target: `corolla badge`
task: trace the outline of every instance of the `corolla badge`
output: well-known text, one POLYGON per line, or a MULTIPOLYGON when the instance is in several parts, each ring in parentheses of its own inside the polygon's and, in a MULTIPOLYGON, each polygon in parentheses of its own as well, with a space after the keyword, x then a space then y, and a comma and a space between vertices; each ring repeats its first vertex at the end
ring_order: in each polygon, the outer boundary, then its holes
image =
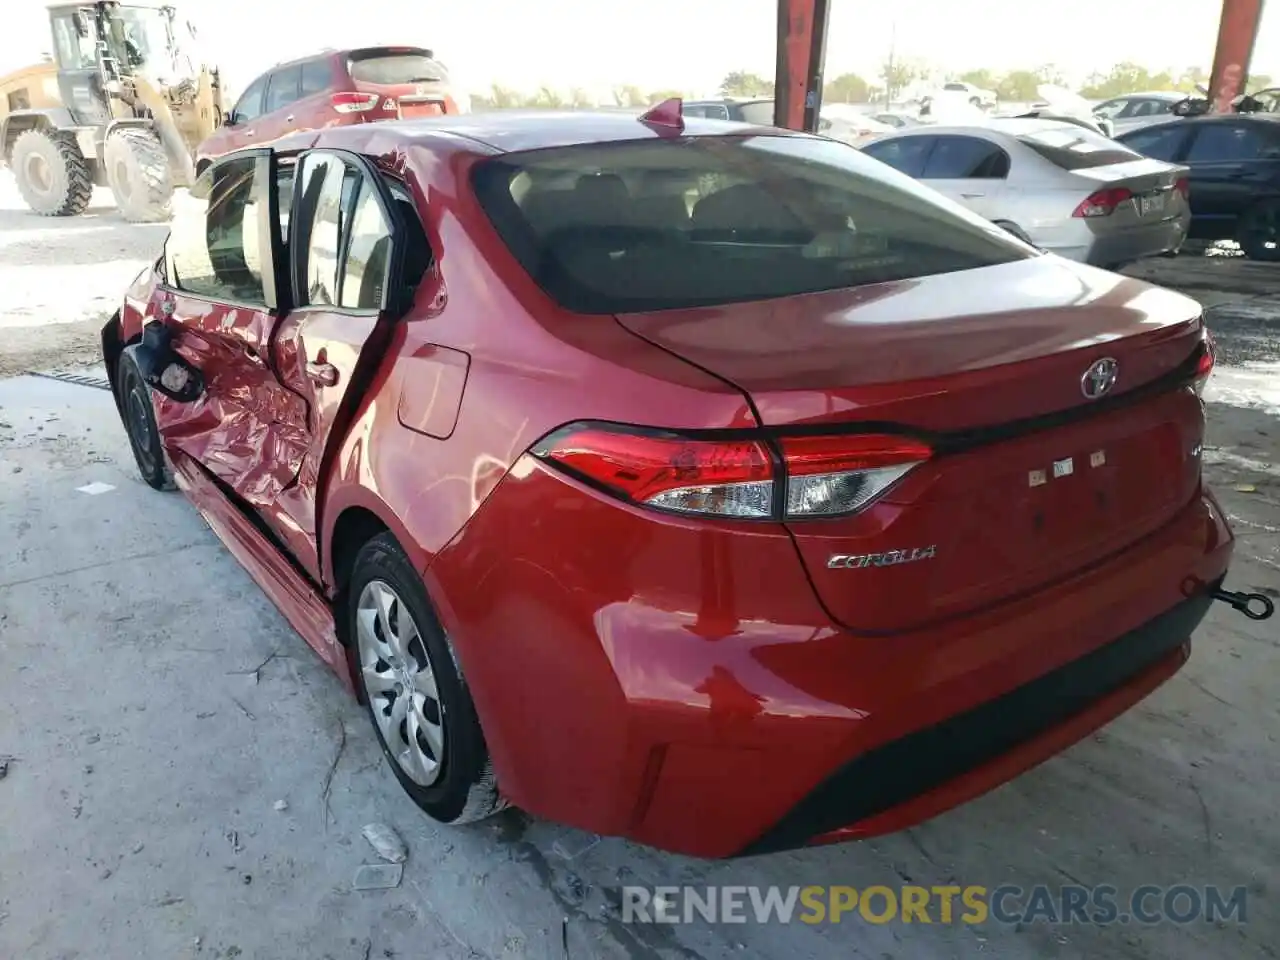
POLYGON ((1083 375, 1080 382, 1083 395, 1088 399, 1093 400, 1099 399, 1109 392, 1116 382, 1118 375, 1118 362, 1113 358, 1107 357, 1095 361, 1086 371, 1083 375))
POLYGON ((936 557, 936 545, 902 550, 894 550, 877 553, 858 555, 835 554, 829 558, 827 566, 832 569, 857 569, 869 567, 880 567, 897 565, 930 559, 936 557))

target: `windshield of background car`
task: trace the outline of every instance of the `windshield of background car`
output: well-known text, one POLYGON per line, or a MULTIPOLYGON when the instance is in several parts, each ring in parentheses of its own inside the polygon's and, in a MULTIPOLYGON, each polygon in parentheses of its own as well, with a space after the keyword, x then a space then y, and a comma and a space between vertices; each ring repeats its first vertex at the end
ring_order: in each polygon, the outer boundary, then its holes
POLYGON ((383 85, 397 85, 444 81, 447 77, 446 70, 441 64, 419 52, 403 52, 378 51, 374 52, 358 52, 351 54, 349 69, 352 81, 383 85))
POLYGON ((472 175, 475 193, 501 237, 535 281, 565 309, 594 314, 662 310, 767 299, 980 268, 1038 255, 997 227, 848 145, 817 138, 761 135, 681 138, 584 145, 505 155, 480 162, 472 175))
POLYGON ((1060 168, 1066 170, 1076 170, 1130 162, 1141 159, 1141 155, 1106 137, 1081 127, 1072 126, 1060 128, 1050 128, 1016 136, 1018 140, 1060 168))

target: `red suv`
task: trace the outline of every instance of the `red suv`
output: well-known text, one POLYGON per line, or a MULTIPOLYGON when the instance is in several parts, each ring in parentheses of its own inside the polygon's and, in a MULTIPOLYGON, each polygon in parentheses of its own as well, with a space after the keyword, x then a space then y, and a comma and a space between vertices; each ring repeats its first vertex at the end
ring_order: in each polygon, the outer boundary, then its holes
POLYGON ((139 277, 103 333, 105 358, 141 474, 156 488, 177 482, 294 627, 364 701, 392 771, 415 802, 442 822, 473 820, 511 802, 538 816, 703 857, 759 852, 898 829, 977 795, 1047 758, 1138 702, 1178 670, 1230 564, 1234 536, 1200 473, 1205 421, 1200 393, 1215 359, 1197 302, 1178 294, 1039 252, 881 163, 835 140, 703 119, 498 113, 321 131, 220 159, 193 187, 156 266, 139 277))
POLYGON ((197 170, 202 172, 211 160, 243 147, 272 142, 293 132, 401 118, 426 117, 460 113, 460 97, 451 89, 448 72, 429 49, 410 47, 374 47, 325 53, 279 65, 253 81, 227 116, 222 127, 197 148, 197 170))

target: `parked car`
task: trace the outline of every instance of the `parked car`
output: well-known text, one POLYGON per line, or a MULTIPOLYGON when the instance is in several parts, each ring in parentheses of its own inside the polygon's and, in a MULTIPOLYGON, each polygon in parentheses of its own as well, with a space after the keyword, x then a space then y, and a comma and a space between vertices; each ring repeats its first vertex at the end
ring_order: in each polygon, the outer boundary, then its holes
POLYGON ((916 116, 898 112, 882 112, 870 115, 877 122, 896 128, 912 127, 922 125, 922 121, 916 116))
POLYGON ((1096 119, 1106 122, 1112 137, 1154 124, 1169 121, 1174 105, 1187 99, 1188 94, 1168 91, 1128 94, 1108 100, 1093 107, 1093 114, 1096 119))
POLYGON ((1081 127, 1053 121, 1004 119, 981 126, 936 126, 896 132, 862 147, 867 154, 914 178, 1039 248, 1070 259, 1110 268, 1144 258, 1178 251, 1185 238, 1190 220, 1185 167, 1153 160, 1081 127))
POLYGON ((1109 138, 1113 132, 1111 121, 1107 118, 1095 115, 1092 104, 1076 93, 1066 88, 1052 84, 1039 84, 1037 90, 1040 100, 1029 109, 1010 115, 1014 118, 1049 120, 1068 123, 1087 129, 1109 138))
POLYGON ((820 110, 817 133, 856 146, 885 134, 893 132, 895 128, 878 120, 855 107, 847 104, 835 103, 823 105, 820 110))
POLYGON ((687 117, 726 120, 768 126, 774 123, 775 102, 773 98, 740 98, 726 97, 716 99, 685 101, 683 105, 683 114, 687 117))
POLYGON ((949 81, 942 85, 941 90, 942 94, 961 95, 974 106, 986 109, 992 109, 997 105, 998 97, 994 91, 981 88, 969 83, 958 81, 949 81))
POLYGON ((458 114, 469 108, 469 100, 451 87, 448 72, 430 50, 414 47, 371 47, 323 53, 282 64, 253 79, 227 116, 222 127, 197 148, 197 171, 203 170, 213 159, 244 147, 268 143, 294 132, 392 119, 458 114))
POLYGON ((1144 128, 1119 137, 1119 141, 1127 148, 1153 158, 1185 166, 1189 171, 1191 220, 1190 236, 1206 240, 1235 239, 1248 258, 1271 262, 1280 261, 1280 114, 1257 113, 1194 117, 1144 128))
MULTIPOLYGON (((393 773, 416 804, 442 822, 474 821, 510 802, 539 816, 705 858, 761 852, 897 830, 985 792, 1109 722, 1176 673, 1230 563, 1234 536, 1201 475, 1202 389, 1214 361, 1200 305, 1186 296, 1042 254, 886 165, 826 138, 682 117, 671 101, 649 114, 489 114, 330 128, 215 160, 179 207, 161 259, 137 279, 103 332, 104 357, 141 476, 157 489, 175 481, 302 636, 362 700, 393 773)), ((1037 149, 1080 155, 1054 138, 1037 149)))

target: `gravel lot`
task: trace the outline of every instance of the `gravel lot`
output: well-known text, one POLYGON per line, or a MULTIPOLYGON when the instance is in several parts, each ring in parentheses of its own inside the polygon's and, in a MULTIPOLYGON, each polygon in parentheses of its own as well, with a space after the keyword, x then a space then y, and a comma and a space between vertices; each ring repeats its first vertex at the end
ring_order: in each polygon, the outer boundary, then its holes
MULTIPOLYGON (((1274 875, 1280 854, 1274 807, 1280 792, 1280 716, 1273 683, 1280 670, 1276 623, 1256 624, 1217 606, 1197 635, 1191 662, 1172 682, 1098 735, 995 792, 909 832, 857 844, 726 863, 701 863, 586 835, 509 812, 490 824, 441 829, 417 813, 386 771, 365 717, 178 495, 156 494, 138 481, 108 393, 17 373, 93 363, 99 326, 131 278, 158 252, 165 228, 127 226, 104 206, 75 221, 50 222, 21 212, 6 181, 0 188, 0 545, 0 958, 164 958, 367 960, 371 958, 701 958, 929 960, 960 957, 1149 960, 1275 957, 1280 934, 1274 875), (1248 888, 1248 923, 1139 926, 792 925, 638 926, 618 921, 620 884, 933 885, 1190 884, 1248 888), (394 826, 409 846, 403 879, 393 890, 353 890, 355 869, 375 860, 359 832, 373 820, 394 826)), ((1280 306, 1280 270, 1222 256, 1147 263, 1137 272, 1188 291, 1206 303, 1226 361, 1212 385, 1207 473, 1240 535, 1232 586, 1280 593, 1280 306)))

